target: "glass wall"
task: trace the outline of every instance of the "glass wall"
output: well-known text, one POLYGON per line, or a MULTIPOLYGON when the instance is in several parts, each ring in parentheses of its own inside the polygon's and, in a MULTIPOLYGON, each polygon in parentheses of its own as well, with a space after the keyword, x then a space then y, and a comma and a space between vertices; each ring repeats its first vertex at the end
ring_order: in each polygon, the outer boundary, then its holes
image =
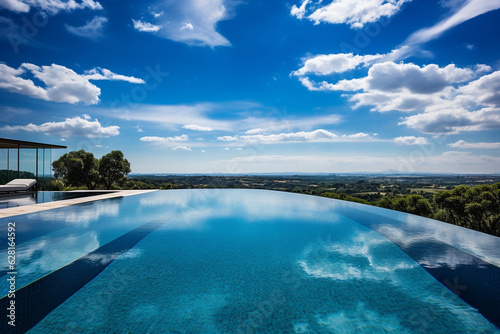
POLYGON ((8 156, 9 164, 7 174, 8 174, 7 178, 7 182, 8 182, 14 179, 18 178, 19 165, 18 164, 18 149, 10 149, 12 148, 8 149, 8 156))
POLYGON ((18 148, 0 148, 0 184, 5 184, 14 179, 20 178, 37 179, 37 190, 51 190, 52 168, 52 159, 51 148, 46 148, 22 147, 18 148))
POLYGON ((8 161, 8 153, 9 153, 8 149, 0 149, 0 185, 7 183, 8 175, 7 177, 8 171, 8 166, 9 168, 8 161))
POLYGON ((36 179, 37 173, 37 165, 36 167, 37 161, 36 155, 38 150, 34 148, 21 148, 19 152, 20 159, 19 160, 19 178, 24 179, 36 179))
MULTIPOLYGON (((50 190, 52 177, 52 151, 49 147, 44 149, 40 149, 40 153, 38 153, 43 155, 43 186, 43 190, 50 190)), ((39 177, 41 176, 40 174, 39 177)))

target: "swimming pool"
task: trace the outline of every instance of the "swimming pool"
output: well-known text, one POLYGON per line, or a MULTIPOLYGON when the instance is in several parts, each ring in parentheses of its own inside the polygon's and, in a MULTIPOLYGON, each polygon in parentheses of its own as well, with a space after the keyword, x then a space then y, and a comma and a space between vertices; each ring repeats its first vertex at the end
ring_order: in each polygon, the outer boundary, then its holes
MULTIPOLYGON (((500 238, 420 217, 354 203, 304 195, 261 190, 169 190, 93 202, 52 210, 0 219, 2 259, 0 288, 4 296, 9 291, 6 236, 8 223, 16 222, 16 326, 30 328, 30 333, 163 333, 167 332, 248 333, 370 333, 469 332, 500 333, 491 322, 498 321, 500 248, 500 238)), ((0 307, 4 313, 10 298, 3 296, 0 307)), ((0 329, 10 329, 3 319, 0 329)))

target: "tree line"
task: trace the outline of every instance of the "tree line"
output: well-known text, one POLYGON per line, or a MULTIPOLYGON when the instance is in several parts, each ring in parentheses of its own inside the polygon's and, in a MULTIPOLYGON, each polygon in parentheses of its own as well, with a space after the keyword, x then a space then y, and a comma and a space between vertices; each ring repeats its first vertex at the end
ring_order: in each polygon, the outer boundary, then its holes
POLYGON ((414 194, 394 196, 386 196, 377 202, 373 203, 354 197, 343 194, 323 192, 323 196, 362 203, 414 214, 439 220, 472 229, 497 236, 500 236, 500 183, 496 183, 491 185, 483 185, 472 187, 461 185, 451 190, 439 191, 429 200, 420 195, 414 194))
POLYGON ((127 174, 131 172, 130 164, 128 160, 124 158, 124 154, 118 150, 112 151, 98 159, 90 152, 81 150, 77 151, 72 151, 63 155, 57 160, 52 163, 55 179, 52 183, 53 190, 61 190, 67 187, 85 187, 92 190, 102 186, 106 189, 111 189, 116 184, 125 180, 127 174))

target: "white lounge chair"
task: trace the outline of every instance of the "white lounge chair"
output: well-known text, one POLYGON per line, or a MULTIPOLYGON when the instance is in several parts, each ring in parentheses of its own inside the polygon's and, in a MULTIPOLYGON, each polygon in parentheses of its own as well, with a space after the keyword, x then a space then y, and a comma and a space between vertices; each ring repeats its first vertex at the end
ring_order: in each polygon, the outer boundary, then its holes
POLYGON ((11 192, 22 191, 26 191, 33 187, 38 182, 34 179, 15 179, 5 184, 7 185, 0 185, 0 192, 11 192))

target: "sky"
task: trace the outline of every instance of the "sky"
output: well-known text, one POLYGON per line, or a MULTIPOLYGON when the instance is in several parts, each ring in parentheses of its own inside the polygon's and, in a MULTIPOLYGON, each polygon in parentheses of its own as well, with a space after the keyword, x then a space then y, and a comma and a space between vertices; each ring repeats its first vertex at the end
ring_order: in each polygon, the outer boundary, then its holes
POLYGON ((133 173, 336 173, 400 171, 414 173, 500 173, 500 0, 274 0, 159 0, 155 1, 105 0, 0 0, 0 137, 65 145, 69 149, 52 151, 54 159, 71 150, 85 149, 99 158, 112 150, 121 150, 130 162, 133 173))

